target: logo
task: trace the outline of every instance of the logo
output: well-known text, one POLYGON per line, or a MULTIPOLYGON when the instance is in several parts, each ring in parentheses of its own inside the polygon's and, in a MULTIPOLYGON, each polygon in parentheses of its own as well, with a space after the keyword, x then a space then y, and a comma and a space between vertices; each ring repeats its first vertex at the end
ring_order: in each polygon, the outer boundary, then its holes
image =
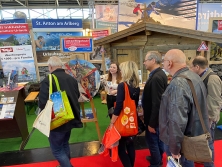
POLYGON ((1 53, 12 52, 13 52, 13 48, 11 47, 9 48, 0 48, 1 53))

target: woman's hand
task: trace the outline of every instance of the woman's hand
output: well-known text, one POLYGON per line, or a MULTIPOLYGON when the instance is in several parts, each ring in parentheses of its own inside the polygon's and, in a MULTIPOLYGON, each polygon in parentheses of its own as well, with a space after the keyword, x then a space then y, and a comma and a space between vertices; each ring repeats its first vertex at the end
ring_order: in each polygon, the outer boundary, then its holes
POLYGON ((112 90, 111 92, 110 90, 110 95, 115 95, 117 92, 117 90, 112 90))

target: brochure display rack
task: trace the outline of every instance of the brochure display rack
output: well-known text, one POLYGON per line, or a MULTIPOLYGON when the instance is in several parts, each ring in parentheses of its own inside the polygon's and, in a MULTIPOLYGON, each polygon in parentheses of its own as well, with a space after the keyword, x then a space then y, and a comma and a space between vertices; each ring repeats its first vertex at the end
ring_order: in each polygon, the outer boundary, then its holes
MULTIPOLYGON (((22 137, 22 141, 21 145, 24 142, 27 137, 29 133, 28 132, 26 116, 25 110, 24 101, 25 94, 24 87, 21 87, 11 91, 5 90, 0 90, 0 94, 3 99, 2 105, 10 105, 12 104, 14 105, 14 109, 10 108, 10 111, 8 115, 10 115, 10 112, 15 114, 10 118, 11 117, 4 117, 0 119, 0 139, 13 138, 18 137, 22 137), (4 104, 4 99, 8 99, 7 98, 12 101, 7 102, 4 104)), ((1 108, 1 113, 2 115, 3 111, 1 108)))

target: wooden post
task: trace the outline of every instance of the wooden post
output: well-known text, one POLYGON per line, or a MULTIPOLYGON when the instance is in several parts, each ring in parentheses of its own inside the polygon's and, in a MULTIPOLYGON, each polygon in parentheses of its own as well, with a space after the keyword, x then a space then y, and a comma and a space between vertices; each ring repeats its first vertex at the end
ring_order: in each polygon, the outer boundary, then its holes
POLYGON ((102 62, 103 72, 104 76, 106 74, 106 70, 105 61, 104 53, 105 49, 104 51, 104 46, 102 46, 103 49, 102 54, 102 62))
POLYGON ((94 103, 92 98, 90 98, 90 104, 92 109, 93 117, 95 118, 91 119, 86 119, 85 117, 84 102, 81 102, 82 113, 83 117, 82 119, 82 123, 84 123, 84 127, 85 126, 87 122, 93 122, 95 123, 98 136, 99 141, 101 142, 101 135, 99 126, 97 117, 95 109, 94 103))
POLYGON ((32 43, 32 48, 34 60, 36 70, 37 80, 40 81, 40 78, 38 65, 36 51, 35 39, 34 38, 33 32, 34 31, 30 30, 30 35, 32 43))

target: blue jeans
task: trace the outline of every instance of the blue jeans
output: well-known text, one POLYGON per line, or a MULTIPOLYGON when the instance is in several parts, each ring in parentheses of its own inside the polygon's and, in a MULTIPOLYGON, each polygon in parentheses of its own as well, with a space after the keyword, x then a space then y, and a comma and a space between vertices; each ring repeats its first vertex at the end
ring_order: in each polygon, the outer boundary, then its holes
POLYGON ((69 144, 68 142, 70 137, 71 131, 65 132, 54 132, 52 131, 50 132, 49 141, 52 152, 54 156, 58 161, 61 167, 72 167, 71 163, 70 162, 70 151, 69 144))
POLYGON ((151 156, 150 167, 158 167, 160 164, 161 166, 163 154, 164 152, 164 148, 163 143, 159 138, 159 128, 155 128, 156 132, 157 133, 151 133, 148 131, 148 127, 146 126, 145 136, 146 140, 147 143, 150 151, 151 156))
POLYGON ((213 162, 209 163, 211 162, 208 162, 204 163, 204 167, 214 167, 214 134, 215 132, 216 122, 213 122, 211 125, 210 129, 211 139, 210 141, 209 139, 209 146, 212 152, 212 160, 213 162))
MULTIPOLYGON (((181 154, 180 163, 182 166, 183 167, 194 167, 194 162, 192 161, 187 160, 183 155, 182 155, 181 154)), ((172 156, 170 150, 169 151, 169 146, 164 144, 164 148, 167 155, 168 156, 172 156)))

